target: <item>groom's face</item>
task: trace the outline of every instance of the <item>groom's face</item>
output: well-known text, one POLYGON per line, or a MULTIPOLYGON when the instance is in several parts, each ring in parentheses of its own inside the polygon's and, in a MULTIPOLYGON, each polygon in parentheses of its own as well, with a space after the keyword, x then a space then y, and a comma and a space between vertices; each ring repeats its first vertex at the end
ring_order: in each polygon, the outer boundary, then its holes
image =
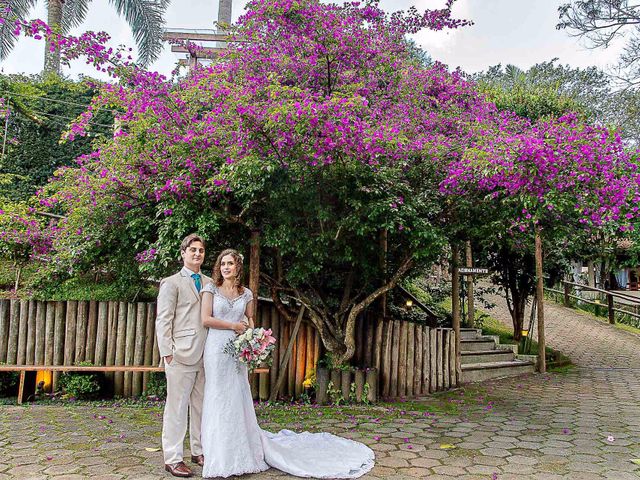
POLYGON ((193 241, 181 254, 185 267, 194 272, 199 272, 202 264, 204 260, 205 253, 205 249, 203 244, 199 241, 193 241))

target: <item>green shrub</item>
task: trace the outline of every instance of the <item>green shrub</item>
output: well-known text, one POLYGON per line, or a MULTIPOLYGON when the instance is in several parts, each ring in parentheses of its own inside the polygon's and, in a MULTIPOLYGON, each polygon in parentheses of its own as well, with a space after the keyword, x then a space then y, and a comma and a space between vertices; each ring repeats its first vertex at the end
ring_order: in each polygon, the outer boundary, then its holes
POLYGON ((162 372, 151 372, 148 378, 145 391, 147 396, 151 396, 163 399, 166 398, 166 375, 162 372))
POLYGON ((58 383, 59 386, 66 395, 78 399, 90 399, 98 397, 101 392, 104 383, 101 378, 101 374, 97 373, 83 372, 68 372, 60 375, 58 383))
POLYGON ((0 372, 0 397, 7 397, 16 395, 17 393, 19 381, 19 372, 0 372))

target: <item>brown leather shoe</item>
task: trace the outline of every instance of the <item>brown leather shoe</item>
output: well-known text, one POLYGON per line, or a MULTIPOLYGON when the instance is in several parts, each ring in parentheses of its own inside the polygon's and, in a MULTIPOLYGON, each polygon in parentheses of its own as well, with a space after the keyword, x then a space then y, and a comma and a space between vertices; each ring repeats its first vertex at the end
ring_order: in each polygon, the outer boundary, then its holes
POLYGON ((173 475, 173 476, 186 478, 187 477, 192 477, 193 473, 190 468, 186 466, 185 462, 179 462, 175 464, 165 464, 165 470, 173 475))
POLYGON ((200 454, 201 455, 192 455, 191 458, 191 462, 198 465, 202 467, 204 466, 204 455, 200 454))

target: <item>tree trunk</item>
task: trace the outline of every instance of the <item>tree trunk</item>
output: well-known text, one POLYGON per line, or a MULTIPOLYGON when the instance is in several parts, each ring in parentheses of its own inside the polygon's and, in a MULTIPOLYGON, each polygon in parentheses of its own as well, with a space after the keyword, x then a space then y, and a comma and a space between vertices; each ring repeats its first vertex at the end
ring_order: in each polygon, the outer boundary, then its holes
POLYGON ((387 284, 379 288, 369 295, 359 303, 353 306, 350 310, 347 317, 346 325, 344 329, 344 343, 346 350, 340 354, 338 360, 339 364, 347 364, 355 353, 355 330, 357 318, 368 306, 382 295, 394 288, 404 275, 410 270, 413 265, 412 257, 408 256, 403 261, 397 270, 387 284))
POLYGON ((253 310, 254 320, 257 320, 259 287, 260 271, 260 232, 255 230, 251 232, 250 247, 249 276, 249 288, 253 293, 255 300, 253 303, 253 310))
POLYGON ((538 367, 540 373, 546 373, 545 339, 544 322, 544 302, 543 279, 543 257, 541 233, 540 227, 538 226, 535 233, 535 248, 536 282, 537 310, 538 332, 538 367))
MULTIPOLYGON (((474 295, 473 288, 474 290, 474 279, 473 275, 467 275, 467 311, 466 326, 469 328, 473 328, 475 324, 475 320, 474 295)), ((473 266, 473 261, 471 243, 470 241, 467 241, 465 247, 465 254, 466 266, 472 268, 473 266)))
MULTIPOLYGON (((45 42, 44 63, 43 73, 46 75, 51 73, 60 74, 60 51, 58 47, 51 51, 51 46, 50 42, 45 42)), ((59 32, 59 30, 62 18, 63 0, 49 0, 48 5, 48 14, 47 23, 54 31, 59 32)))
POLYGON ((456 372, 461 372, 461 359, 460 336, 460 277, 459 273, 460 257, 460 251, 456 245, 452 245, 452 324, 453 330, 455 333, 455 353, 456 357, 455 362, 455 368, 456 372))
POLYGON ((518 295, 518 298, 513 300, 512 322, 514 329, 514 335, 513 333, 514 340, 519 341, 522 337, 522 330, 524 325, 524 321, 526 304, 526 298, 522 295, 518 295))
MULTIPOLYGON (((385 229, 380 231, 379 236, 379 267, 382 273, 382 283, 383 285, 387 282, 386 273, 386 260, 388 248, 388 230, 385 229)), ((380 318, 384 318, 386 316, 387 306, 387 293, 381 295, 379 304, 380 306, 380 318)))

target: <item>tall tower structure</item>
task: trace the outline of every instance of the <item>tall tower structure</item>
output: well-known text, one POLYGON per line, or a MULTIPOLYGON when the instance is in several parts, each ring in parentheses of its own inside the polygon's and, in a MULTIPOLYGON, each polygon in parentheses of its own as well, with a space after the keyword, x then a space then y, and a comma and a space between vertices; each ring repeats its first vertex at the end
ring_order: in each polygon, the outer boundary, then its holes
POLYGON ((218 0, 218 24, 230 25, 232 16, 232 0, 218 0))
POLYGON ((183 45, 175 44, 171 46, 171 51, 177 53, 183 53, 188 54, 188 58, 180 59, 178 62, 191 68, 197 64, 199 60, 206 59, 212 60, 216 58, 221 52, 225 50, 228 39, 228 32, 225 30, 231 25, 232 15, 232 6, 233 0, 218 0, 218 10, 217 29, 197 29, 175 28, 165 28, 163 36, 164 40, 171 43, 182 42, 188 42, 197 43, 203 48, 196 51, 190 50, 183 45))

